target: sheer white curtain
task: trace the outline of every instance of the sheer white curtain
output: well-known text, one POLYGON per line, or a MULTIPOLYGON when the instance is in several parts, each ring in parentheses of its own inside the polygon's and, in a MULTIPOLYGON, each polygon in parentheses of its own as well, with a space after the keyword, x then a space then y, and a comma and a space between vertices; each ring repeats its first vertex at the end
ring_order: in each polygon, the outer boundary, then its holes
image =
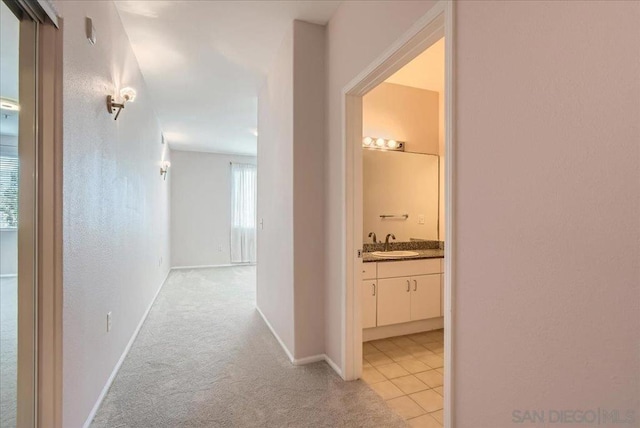
POLYGON ((256 260, 256 193, 256 166, 249 164, 243 164, 231 163, 231 211, 231 263, 254 263, 256 260))

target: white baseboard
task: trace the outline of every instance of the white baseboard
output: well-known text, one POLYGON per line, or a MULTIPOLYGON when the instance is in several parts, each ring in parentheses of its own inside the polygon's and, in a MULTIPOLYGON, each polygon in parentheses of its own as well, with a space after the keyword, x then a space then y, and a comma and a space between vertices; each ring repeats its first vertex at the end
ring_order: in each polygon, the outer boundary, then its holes
POLYGON ((234 264, 228 264, 206 265, 184 266, 175 266, 170 269, 174 270, 198 269, 209 268, 225 267, 246 266, 254 266, 257 264, 253 263, 238 263, 234 264))
POLYGON ((343 379, 342 371, 334 361, 325 354, 319 354, 315 355, 298 359, 294 359, 291 364, 298 366, 324 361, 343 379))
POLYGON ((298 366, 309 364, 321 361, 326 361, 329 366, 342 378, 343 378, 342 372, 338 365, 325 354, 319 354, 296 359, 281 339, 272 326, 260 308, 256 304, 256 310, 261 316, 265 323, 281 346, 292 364, 298 366))
POLYGON ((279 343, 285 352, 290 361, 293 363, 295 360, 292 354, 284 343, 270 323, 267 318, 258 306, 256 304, 256 309, 261 316, 263 320, 272 333, 279 343))
POLYGON ((309 364, 325 360, 325 355, 323 354, 316 354, 318 355, 314 355, 293 360, 291 364, 298 366, 309 364))
POLYGON ((432 330, 441 329, 444 327, 444 317, 437 317, 429 319, 404 323, 363 329, 363 342, 388 338, 392 337, 418 333, 432 330))
POLYGON ((339 366, 331 359, 328 355, 324 354, 324 358, 328 365, 343 379, 344 379, 343 373, 339 366))
POLYGON ((97 400, 88 417, 83 425, 83 428, 88 428, 91 424, 110 387, 133 344, 152 307, 164 285, 172 269, 169 269, 165 278, 157 290, 152 300, 145 311, 139 323, 133 333, 128 343, 120 357, 102 390, 97 400))

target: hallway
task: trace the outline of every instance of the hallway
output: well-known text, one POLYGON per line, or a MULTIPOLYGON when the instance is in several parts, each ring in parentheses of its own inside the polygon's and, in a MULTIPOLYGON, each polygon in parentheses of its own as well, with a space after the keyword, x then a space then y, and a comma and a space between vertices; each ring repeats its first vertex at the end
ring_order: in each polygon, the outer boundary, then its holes
POLYGON ((327 364, 323 362, 298 367, 291 365, 280 346, 255 309, 255 266, 245 266, 173 271, 170 275, 93 421, 92 427, 210 427, 243 426, 277 427, 404 426, 404 422, 384 405, 384 401, 361 381, 343 382, 327 364))

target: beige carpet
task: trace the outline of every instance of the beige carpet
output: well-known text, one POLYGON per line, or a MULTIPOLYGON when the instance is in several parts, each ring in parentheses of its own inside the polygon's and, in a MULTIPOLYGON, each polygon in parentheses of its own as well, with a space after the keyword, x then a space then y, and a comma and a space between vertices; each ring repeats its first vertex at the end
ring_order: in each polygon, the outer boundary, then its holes
POLYGON ((291 365, 284 352, 255 309, 255 267, 229 267, 172 272, 93 422, 92 427, 130 428, 190 427, 405 427, 404 421, 387 407, 382 399, 361 381, 345 382, 324 362, 297 367, 291 365))

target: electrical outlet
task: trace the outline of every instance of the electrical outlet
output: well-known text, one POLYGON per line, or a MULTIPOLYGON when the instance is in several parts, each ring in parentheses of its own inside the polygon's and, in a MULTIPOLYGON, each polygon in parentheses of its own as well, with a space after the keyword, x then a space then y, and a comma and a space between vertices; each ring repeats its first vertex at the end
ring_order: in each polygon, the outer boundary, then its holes
POLYGON ((112 313, 111 311, 107 313, 107 332, 110 332, 112 327, 112 313))
POLYGON ((425 216, 423 214, 419 214, 421 215, 418 215, 418 224, 425 224, 425 216))
POLYGON ((218 251, 221 252, 223 251, 223 249, 222 245, 219 245, 218 247, 218 251))

